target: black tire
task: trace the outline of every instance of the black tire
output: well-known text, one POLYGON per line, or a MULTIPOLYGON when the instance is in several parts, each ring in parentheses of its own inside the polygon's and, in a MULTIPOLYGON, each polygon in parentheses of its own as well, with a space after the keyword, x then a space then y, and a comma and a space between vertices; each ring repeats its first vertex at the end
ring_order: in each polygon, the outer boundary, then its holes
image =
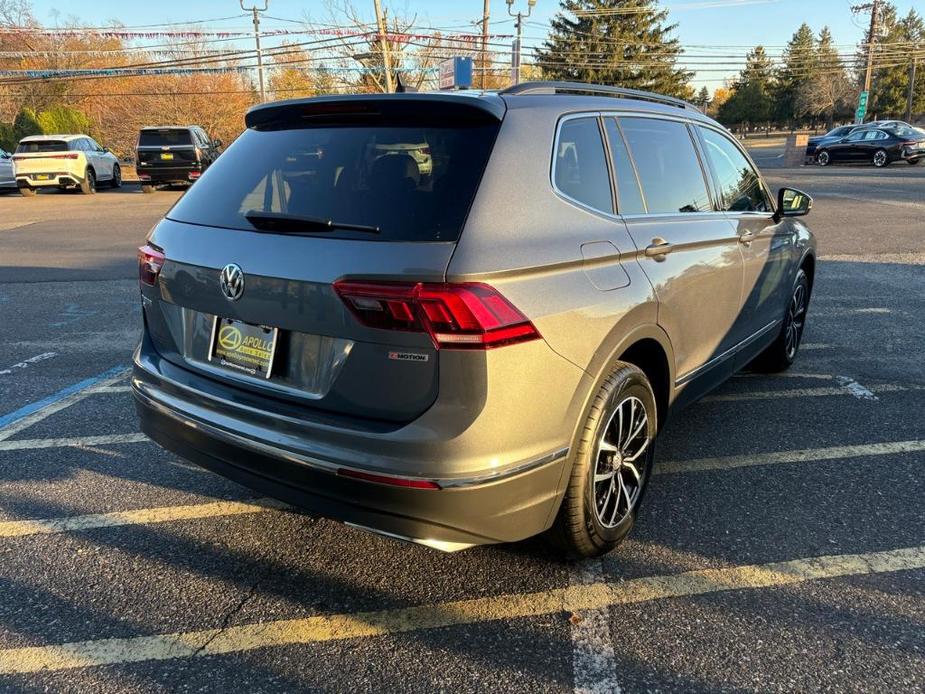
MULTIPOLYGON (((549 533, 550 538, 571 556, 592 557, 603 555, 617 547, 632 529, 651 473, 655 438, 658 428, 656 402, 650 383, 643 372, 631 364, 618 361, 600 387, 583 427, 575 453, 568 486, 556 519, 549 533), (599 448, 605 436, 615 437, 618 407, 627 408, 627 402, 634 408, 644 407, 645 422, 630 415, 626 443, 618 467, 614 461, 617 454, 599 448), (639 448, 638 455, 632 463, 621 460, 623 453, 633 453, 633 448, 639 448), (603 472, 611 475, 609 481, 595 482, 594 476, 603 472), (625 498, 618 490, 615 502, 612 496, 619 476, 620 488, 626 491, 625 498), (641 433, 636 437, 630 436, 633 426, 641 433), (601 516, 612 516, 609 524, 602 521, 601 516), (614 501, 613 511, 607 501, 614 501), (640 439, 644 427, 645 440, 640 439), (633 484, 633 492, 628 491, 633 484)), ((623 439, 622 427, 617 442, 623 439)))
POLYGON ((825 150, 820 150, 816 155, 816 161, 820 166, 825 167, 831 164, 831 155, 825 150))
POLYGON ((889 156, 886 151, 882 149, 878 149, 874 154, 871 161, 876 168, 884 168, 890 164, 889 156))
POLYGON ((150 194, 154 193, 155 189, 154 185, 148 184, 142 184, 141 189, 144 194, 150 194))
POLYGON ((38 193, 34 188, 26 187, 22 187, 18 189, 20 193, 23 197, 33 197, 38 193))
POLYGON ((113 173, 109 184, 109 188, 116 189, 120 188, 122 184, 121 169, 119 165, 115 164, 113 168, 113 173))
POLYGON ((81 183, 79 187, 82 194, 87 195, 93 195, 96 191, 96 179, 94 171, 89 168, 85 172, 84 180, 81 183))
POLYGON ((811 296, 811 290, 807 276, 802 267, 797 273, 785 313, 780 333, 773 343, 752 362, 751 366, 753 370, 769 373, 775 373, 787 370, 794 362, 798 353, 804 330, 811 296))

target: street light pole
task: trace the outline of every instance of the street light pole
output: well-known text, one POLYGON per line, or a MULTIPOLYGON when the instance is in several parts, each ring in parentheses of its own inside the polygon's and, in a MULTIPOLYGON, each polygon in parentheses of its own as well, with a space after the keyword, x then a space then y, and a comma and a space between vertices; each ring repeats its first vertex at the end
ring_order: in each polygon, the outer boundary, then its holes
POLYGON ((374 5, 379 37, 380 46, 385 74, 386 93, 391 93, 394 91, 391 67, 391 60, 386 33, 386 28, 380 0, 374 0, 374 5))
POLYGON ((527 11, 525 14, 519 11, 515 14, 512 10, 515 0, 507 0, 508 12, 510 16, 515 18, 516 36, 513 46, 512 55, 512 81, 515 85, 520 83, 521 57, 522 27, 523 19, 528 18, 531 14, 532 10, 536 3, 536 0, 527 0, 527 11))
POLYGON ((256 4, 251 7, 244 7, 244 0, 239 0, 240 5, 242 10, 253 12, 254 37, 255 37, 258 66, 259 90, 261 102, 265 102, 265 82, 262 51, 260 42, 259 17, 259 13, 268 10, 269 0, 264 0, 262 8, 258 8, 256 4))
POLYGON ((917 66, 917 57, 913 56, 909 74, 909 84, 906 114, 906 121, 912 123, 914 100, 914 95, 917 66))
POLYGON ((482 24, 481 57, 481 88, 485 90, 486 84, 486 75, 488 68, 488 32, 490 12, 490 0, 484 0, 482 24))
MULTIPOLYGON (((873 2, 851 7, 856 12, 858 12, 870 9, 871 13, 871 17, 867 41, 867 61, 864 86, 863 91, 869 95, 872 85, 872 79, 875 43, 879 26, 880 0, 873 0, 873 2)), ((863 116, 857 121, 862 122, 863 116)))

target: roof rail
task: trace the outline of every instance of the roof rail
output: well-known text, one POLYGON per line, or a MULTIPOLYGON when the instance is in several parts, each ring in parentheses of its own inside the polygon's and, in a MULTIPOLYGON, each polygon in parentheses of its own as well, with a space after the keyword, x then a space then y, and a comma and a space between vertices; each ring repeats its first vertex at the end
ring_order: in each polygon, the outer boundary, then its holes
POLYGON ((536 81, 521 83, 499 91, 503 95, 544 94, 583 94, 642 100, 702 112, 696 106, 684 100, 651 92, 627 88, 566 81, 536 81))

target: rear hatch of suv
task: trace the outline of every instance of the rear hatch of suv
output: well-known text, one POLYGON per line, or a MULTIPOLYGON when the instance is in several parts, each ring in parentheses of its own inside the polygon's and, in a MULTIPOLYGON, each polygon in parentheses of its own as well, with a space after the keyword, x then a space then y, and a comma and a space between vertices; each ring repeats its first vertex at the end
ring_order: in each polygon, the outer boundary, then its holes
POLYGON ((137 149, 137 162, 149 168, 161 168, 186 167, 199 161, 199 154, 193 140, 190 130, 186 128, 146 128, 140 131, 137 149))
POLYGON ((484 340, 467 320, 479 322, 480 311, 498 318, 492 326, 516 330, 517 316, 508 311, 503 298, 478 285, 443 285, 445 273, 485 168, 505 110, 499 99, 421 94, 317 99, 259 106, 247 115, 248 128, 156 226, 140 256, 148 337, 155 350, 170 362, 258 396, 287 400, 322 411, 394 422, 409 422, 430 407, 437 397, 440 341, 484 340))
POLYGON ((13 157, 15 173, 20 176, 26 176, 32 181, 41 181, 53 178, 60 174, 67 174, 79 157, 78 152, 69 150, 68 142, 64 140, 48 140, 44 139, 20 142, 13 157))

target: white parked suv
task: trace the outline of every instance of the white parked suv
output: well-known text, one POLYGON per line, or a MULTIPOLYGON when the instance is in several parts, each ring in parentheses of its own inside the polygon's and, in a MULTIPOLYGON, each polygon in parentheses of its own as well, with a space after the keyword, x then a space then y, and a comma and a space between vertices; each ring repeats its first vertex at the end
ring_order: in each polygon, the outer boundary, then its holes
POLYGON ((56 187, 62 190, 71 187, 77 187, 85 194, 95 193, 98 183, 105 183, 114 188, 120 188, 122 181, 118 158, 87 135, 42 135, 23 138, 18 144, 13 160, 16 183, 22 195, 27 196, 35 195, 39 187, 56 187))

